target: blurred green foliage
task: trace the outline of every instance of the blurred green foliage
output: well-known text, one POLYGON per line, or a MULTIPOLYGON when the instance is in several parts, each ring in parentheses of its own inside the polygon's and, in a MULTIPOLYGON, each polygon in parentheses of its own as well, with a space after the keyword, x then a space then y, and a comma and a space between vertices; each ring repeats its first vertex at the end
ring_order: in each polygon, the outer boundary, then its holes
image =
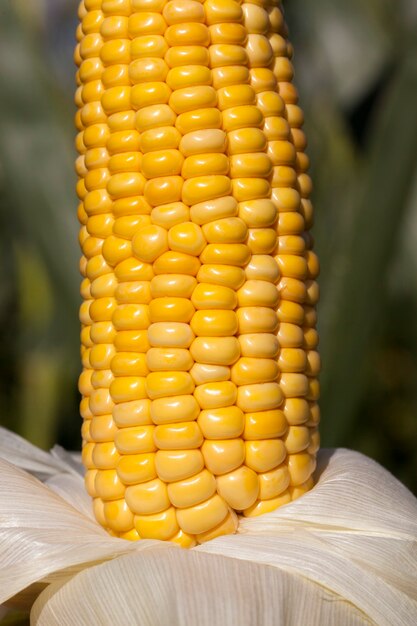
MULTIPOLYGON (((296 79, 305 113, 315 191, 316 222, 314 232, 322 266, 320 317, 321 349, 324 367, 322 377, 322 445, 352 447, 378 459, 417 493, 417 121, 416 5, 405 0, 288 0, 284 4, 295 50, 296 79)), ((0 422, 45 448, 56 441, 73 449, 80 445, 76 382, 79 369, 78 328, 78 255, 73 138, 73 34, 76 24, 76 0, 2 0, 0 11, 0 262, 3 270, 0 287, 0 422)))

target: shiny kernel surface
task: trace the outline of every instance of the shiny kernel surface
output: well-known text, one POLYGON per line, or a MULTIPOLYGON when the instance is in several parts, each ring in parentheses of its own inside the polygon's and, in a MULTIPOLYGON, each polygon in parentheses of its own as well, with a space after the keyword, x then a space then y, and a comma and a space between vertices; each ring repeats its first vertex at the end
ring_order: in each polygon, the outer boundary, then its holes
POLYGON ((237 530, 239 515, 263 515, 311 490, 318 444, 320 359, 318 351, 317 314, 319 265, 310 231, 314 221, 303 118, 293 81, 292 50, 280 5, 228 0, 86 0, 80 4, 75 61, 78 68, 76 97, 77 161, 82 282, 80 315, 83 372, 80 377, 83 453, 87 487, 98 523, 114 535, 127 540, 160 539, 188 547, 237 530))

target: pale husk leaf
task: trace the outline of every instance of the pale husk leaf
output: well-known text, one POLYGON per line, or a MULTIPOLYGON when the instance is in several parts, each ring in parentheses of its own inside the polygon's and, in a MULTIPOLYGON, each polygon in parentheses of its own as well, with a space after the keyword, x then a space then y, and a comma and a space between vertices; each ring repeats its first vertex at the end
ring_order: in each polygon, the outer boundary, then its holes
POLYGON ((37 626, 109 626, 125 626, 130 623, 144 626, 228 626, 235 624, 242 626, 322 626, 326 624, 338 624, 346 626, 361 626, 372 623, 356 608, 322 587, 288 571, 215 555, 170 548, 159 553, 152 551, 124 556, 82 572, 63 584, 53 584, 39 596, 32 610, 31 623, 37 626))
POLYGON ((91 518, 81 513, 49 488, 27 473, 4 460, 0 459, 0 604, 4 602, 33 583, 45 579, 71 568, 77 572, 88 564, 112 558, 125 552, 145 550, 155 546, 160 546, 161 542, 143 541, 136 544, 111 537, 91 518))

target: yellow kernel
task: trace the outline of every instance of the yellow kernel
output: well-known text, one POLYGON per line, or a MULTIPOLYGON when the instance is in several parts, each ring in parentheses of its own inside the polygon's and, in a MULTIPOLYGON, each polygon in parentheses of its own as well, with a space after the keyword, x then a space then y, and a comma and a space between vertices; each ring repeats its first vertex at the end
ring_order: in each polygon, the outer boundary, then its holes
POLYGON ((261 111, 257 106, 251 105, 244 105, 242 106, 233 107, 224 111, 222 115, 223 129, 228 132, 244 128, 260 128, 262 125, 264 117, 261 111))
POLYGON ((142 12, 133 12, 129 19, 129 33, 131 37, 135 37, 145 35, 163 35, 166 29, 167 25, 164 19, 160 13, 155 11, 149 12, 146 11, 142 12))
POLYGON ((277 336, 279 344, 282 348, 294 348, 301 347, 303 343, 303 330, 298 325, 291 323, 282 322, 279 327, 278 335, 277 336))
POLYGON ((245 281, 245 271, 240 267, 225 265, 214 265, 206 264, 201 266, 196 277, 200 283, 207 283, 231 288, 234 290, 238 289, 245 281))
POLYGON ((201 262, 205 264, 220 264, 240 266, 246 265, 250 258, 250 249, 244 244, 229 244, 208 244, 204 249, 200 257, 201 262))
POLYGON ((146 106, 138 110, 136 114, 136 127, 139 132, 143 132, 152 128, 156 128, 162 126, 171 126, 175 123, 176 115, 169 105, 165 104, 155 104, 150 106, 146 106))
POLYGON ((121 331, 119 330, 114 341, 115 348, 120 351, 133 352, 145 352, 149 349, 149 345, 147 333, 145 329, 140 330, 133 330, 121 331))
POLYGON ((269 382, 276 380, 279 374, 279 370, 278 363, 272 359, 242 357, 235 363, 231 369, 231 380, 237 385, 260 383, 269 382))
POLYGON ((243 466, 227 474, 217 477, 217 490, 220 496, 235 510, 241 511, 252 505, 257 499, 259 491, 259 485, 257 473, 245 466, 243 466))
POLYGON ((125 487, 122 483, 115 469, 98 471, 95 477, 94 485, 97 496, 104 500, 114 500, 122 498, 125 492, 125 487))
POLYGON ((177 509, 177 515, 178 523, 185 532, 192 534, 199 534, 207 531, 223 521, 228 513, 228 507, 222 498, 217 493, 209 499, 201 503, 189 508, 177 509))
POLYGON ((253 517, 263 515, 271 512, 275 510, 281 506, 290 502, 291 500, 291 496, 288 489, 283 491, 279 496, 265 500, 260 500, 256 501, 253 505, 244 511, 244 517, 253 517))
POLYGON ((200 225, 210 224, 210 222, 224 218, 230 218, 236 216, 238 212, 238 206, 236 200, 231 196, 227 196, 195 204, 190 208, 190 216, 193 222, 200 225))
MULTIPOLYGON (((250 75, 250 83, 256 94, 268 91, 273 91, 277 89, 277 81, 271 70, 267 68, 263 67, 259 67, 255 68, 251 68, 250 75)), ((273 39, 274 35, 269 37, 270 46, 274 49, 274 43, 273 39)))
POLYGON ((181 135, 177 129, 171 126, 164 126, 151 129, 141 133, 139 141, 140 149, 143 153, 153 152, 154 151, 176 149, 178 146, 181 139, 181 135))
POLYGON ((257 128, 241 128, 228 133, 228 154, 235 155, 245 153, 256 153, 264 151, 267 146, 267 140, 263 131, 257 128))
POLYGON ((149 282, 145 281, 130 281, 128 282, 121 282, 117 285, 116 292, 116 298, 120 304, 148 304, 151 300, 151 292, 149 282))
POLYGON ((207 0, 204 5, 207 24, 214 24, 232 22, 241 22, 243 15, 240 5, 232 0, 224 0, 220 2, 217 0, 207 0))
POLYGON ((273 359, 279 353, 279 343, 277 338, 274 334, 266 333, 255 333, 251 334, 241 334, 238 338, 240 345, 242 357, 251 357, 269 359, 273 359))
POLYGON ((210 439, 233 439, 241 436, 244 428, 245 418, 243 412, 236 406, 231 406, 202 410, 198 418, 198 423, 205 438, 210 439))
POLYGON ((279 300, 278 290, 274 284, 268 281, 258 280, 247 280, 237 293, 239 307, 276 307, 279 300))
POLYGON ((277 286, 281 299, 296 302, 301 304, 305 302, 307 294, 306 283, 302 280, 287 277, 283 277, 279 282, 277 286))
POLYGON ((151 218, 153 223, 166 229, 169 229, 174 226, 189 221, 189 209, 183 202, 173 202, 172 203, 158 206, 152 209, 151 218))
POLYGON ((305 351, 299 348, 282 348, 279 355, 278 364, 281 372, 304 372, 307 364, 307 360, 305 351))
POLYGON ((106 370, 95 370, 91 377, 91 382, 92 386, 96 389, 101 388, 109 388, 111 383, 113 380, 113 375, 110 369, 106 370))
POLYGON ((110 196, 114 199, 142 194, 145 183, 145 178, 139 172, 128 172, 115 174, 110 178, 107 186, 107 190, 110 196))
POLYGON ((194 383, 189 373, 180 371, 179 372, 171 371, 169 372, 153 372, 148 375, 146 381, 146 388, 148 396, 152 399, 175 395, 183 395, 193 393, 194 389, 194 383))
POLYGON ((115 439, 115 444, 118 451, 122 454, 135 454, 152 452, 156 450, 153 435, 155 428, 156 427, 147 425, 145 426, 140 426, 120 429, 116 434, 115 439))
POLYGON ((245 455, 245 445, 242 439, 235 438, 226 440, 205 440, 201 448, 204 458, 205 464, 208 470, 214 474, 218 475, 227 473, 236 469, 241 466, 244 461, 245 455))
POLYGON ((303 424, 309 420, 311 414, 309 405, 307 401, 303 398, 286 398, 282 406, 282 409, 285 415, 287 421, 289 425, 298 425, 303 424))
POLYGON ((146 178, 150 178, 164 176, 170 176, 180 174, 182 166, 183 160, 181 153, 177 150, 167 150, 149 152, 143 156, 142 163, 142 172, 146 178))
POLYGON ((192 506, 204 501, 211 497, 216 492, 216 481, 213 475, 205 469, 204 470, 184 480, 177 482, 173 482, 168 485, 168 493, 171 503, 176 507, 182 508, 192 506))
POLYGON ((227 535, 236 533, 238 526, 238 518, 235 512, 229 509, 229 512, 223 521, 204 533, 200 533, 196 535, 196 539, 200 544, 205 542, 210 541, 215 538, 223 535, 227 535))
POLYGON ((270 254, 275 249, 277 237, 276 236, 276 232, 274 228, 257 228, 255 229, 249 229, 247 241, 247 245, 252 254, 270 254))
POLYGON ((259 280, 268 281, 272 283, 276 283, 280 276, 278 264, 270 255, 253 255, 249 263, 245 268, 245 272, 247 280, 259 280))
POLYGON ((267 500, 275 498, 285 491, 288 487, 290 482, 290 476, 287 465, 284 464, 268 472, 259 474, 259 496, 260 500, 267 500))
POLYGON ((270 196, 271 192, 271 187, 269 181, 264 178, 237 178, 232 181, 233 193, 238 202, 244 202, 249 200, 266 198, 270 196))
POLYGON ((197 130, 188 133, 181 139, 179 147, 183 155, 187 157, 198 154, 203 154, 213 152, 219 152, 223 154, 226 150, 226 134, 223 130, 209 128, 211 129, 197 130))
POLYGON ((161 274, 153 278, 151 282, 150 288, 153 298, 159 298, 165 296, 176 296, 184 298, 190 298, 197 284, 197 282, 195 278, 191 276, 179 274, 161 274))
POLYGON ((286 449, 284 443, 278 439, 265 439, 267 440, 249 441, 245 443, 246 454, 245 452, 245 464, 256 472, 266 472, 271 470, 282 463, 285 459, 286 455, 286 449))
POLYGON ((174 370, 187 371, 193 366, 193 360, 188 350, 181 348, 151 348, 146 355, 146 362, 150 370, 155 371, 170 371, 174 370))
POLYGON ((116 404, 113 408, 113 418, 115 423, 119 428, 139 426, 151 424, 152 422, 150 415, 150 408, 151 402, 147 398, 130 402, 116 404))
POLYGON ((112 343, 116 335, 116 331, 112 323, 108 321, 104 322, 98 322, 94 323, 91 327, 91 340, 95 343, 112 343))
POLYGON ((134 518, 135 527, 139 534, 142 538, 164 540, 168 540, 179 531, 179 527, 177 521, 175 509, 171 507, 162 512, 150 515, 136 515, 134 518))
POLYGON ((197 174, 202 176, 213 175, 227 175, 229 171, 229 162, 227 156, 224 154, 213 154, 209 153, 207 154, 193 155, 185 159, 181 172, 183 178, 188 179, 193 177, 197 174))
POLYGON ((137 376, 128 376, 124 377, 118 377, 111 382, 110 391, 112 398, 115 403, 122 402, 128 402, 146 398, 146 393, 145 378, 137 376))
POLYGON ((150 515, 164 511, 170 507, 170 503, 167 490, 166 484, 158 478, 152 480, 128 487, 125 493, 126 502, 132 512, 139 515, 150 515))
POLYGON ((175 125, 179 132, 183 135, 192 132, 204 129, 217 129, 221 128, 222 122, 222 115, 216 106, 210 108, 198 109, 183 113, 178 116, 176 120, 175 125))
POLYGON ((188 421, 172 424, 158 425, 155 429, 154 440, 159 449, 164 450, 171 450, 192 449, 200 447, 203 442, 203 437, 199 427, 195 421, 188 421))
POLYGON ((148 180, 145 186, 145 197, 151 206, 156 206, 160 204, 166 204, 179 201, 181 199, 183 187, 183 179, 179 176, 169 176, 165 177, 160 177, 148 180))
POLYGON ((232 217, 213 221, 203 226, 203 233, 208 243, 241 243, 245 241, 247 233, 247 227, 244 221, 237 217, 232 217))
POLYGON ((205 246, 206 242, 202 231, 200 227, 192 222, 187 222, 175 225, 168 231, 168 245, 171 250, 197 256, 201 253, 205 246))
POLYGON ((177 451, 159 450, 156 454, 156 466, 159 478, 169 483, 174 482, 188 478, 203 470, 204 466, 204 461, 203 456, 200 450, 183 450, 177 451))
POLYGON ((280 380, 280 385, 282 392, 286 398, 302 397, 307 395, 309 390, 308 383, 308 378, 304 374, 298 373, 282 373, 280 380))
POLYGON ((107 149, 110 154, 118 154, 122 152, 137 152, 139 149, 139 133, 135 130, 130 129, 126 130, 122 130, 111 135, 107 144, 107 149))
POLYGON ((184 323, 178 323, 176 322, 168 323, 159 322, 151 325, 148 329, 148 336, 150 344, 155 347, 182 348, 188 348, 194 339, 194 335, 189 325, 184 323))
POLYGON ((89 433, 92 439, 96 442, 109 442, 113 441, 115 433, 117 432, 116 424, 113 420, 111 415, 101 415, 99 416, 94 416, 90 421, 89 433))
POLYGON ((129 530, 133 527, 133 515, 124 499, 110 501, 104 503, 103 512, 106 521, 106 525, 112 530, 118 532, 125 532, 129 530))
POLYGON ((150 318, 152 323, 159 322, 168 322, 172 321, 177 322, 190 322, 195 310, 191 302, 187 298, 165 297, 161 298, 154 298, 149 305, 150 318))
POLYGON ((95 488, 95 478, 98 470, 87 470, 85 474, 84 480, 85 486, 87 492, 90 497, 94 498, 98 497, 97 496, 95 488))
MULTIPOLYGON (((159 58, 139 58, 129 64, 129 78, 133 84, 148 83, 150 82, 157 83, 165 80, 169 70, 167 65, 163 59, 159 58)), ((170 96, 170 90, 165 89, 163 90, 158 88, 160 94, 164 94, 164 99, 155 101, 153 97, 151 102, 147 98, 144 102, 144 106, 147 106, 161 102, 166 102, 165 98, 170 96)), ((148 94, 147 87, 144 89, 132 90, 132 97, 135 99, 139 97, 138 94, 148 94)), ((142 108, 140 106, 136 108, 142 108)))
POLYGON ((132 241, 133 252, 138 259, 144 262, 151 263, 156 259, 164 252, 168 250, 168 239, 166 230, 159 226, 151 224, 153 225, 145 226, 137 232, 132 241))
POLYGON ((131 259, 127 259, 118 264, 114 270, 117 279, 121 282, 129 282, 133 280, 152 280, 153 276, 152 266, 148 263, 144 263, 132 257, 131 259))
POLYGON ((208 66, 209 62, 209 54, 207 48, 203 45, 186 45, 180 46, 173 45, 167 51, 165 57, 166 62, 171 68, 179 66, 190 65, 199 65, 208 66))
POLYGON ((140 36, 133 38, 130 45, 130 51, 131 59, 133 60, 141 58, 163 58, 168 50, 168 46, 163 36, 159 35, 140 35, 140 36))
POLYGON ((176 114, 186 113, 195 109, 202 109, 206 107, 214 107, 217 103, 217 91, 208 85, 200 85, 202 86, 185 87, 173 91, 169 100, 169 105, 176 114))
POLYGON ((173 47, 178 46, 183 46, 187 45, 192 46, 208 46, 210 40, 208 28, 204 24, 191 22, 187 22, 183 23, 170 25, 165 32, 165 38, 169 46, 173 47))
POLYGON ((245 418, 245 427, 243 436, 245 440, 254 440, 275 438, 283 435, 287 429, 287 422, 283 410, 274 409, 276 410, 262 411, 251 413, 246 413, 245 418))
POLYGON ((239 218, 241 218, 249 228, 262 228, 270 226, 274 223, 277 216, 277 210, 275 204, 271 201, 267 199, 261 199, 257 200, 253 200, 239 203, 239 218))
POLYGON ((306 452, 302 452, 297 454, 290 454, 288 457, 288 468, 290 475, 290 486, 296 486, 300 485, 308 480, 315 469, 316 461, 314 457, 306 452))
POLYGON ((125 455, 121 456, 117 466, 117 475, 124 484, 129 485, 145 482, 156 478, 155 459, 156 455, 153 453, 143 453, 145 454, 129 455, 125 455))
POLYGON ((122 304, 117 307, 113 314, 113 324, 117 330, 140 330, 147 329, 151 322, 149 312, 149 306, 145 304, 122 304))
POLYGON ((214 175, 210 176, 200 176, 188 179, 184 183, 182 187, 182 199, 184 203, 190 206, 195 204, 199 201, 203 202, 212 200, 220 197, 229 195, 231 192, 231 182, 229 177, 222 175, 214 175))
POLYGON ((159 398, 153 401, 151 407, 151 415, 152 419, 155 424, 170 424, 187 421, 187 422, 195 420, 198 417, 200 409, 196 399, 191 395, 181 395, 179 396, 171 396, 164 398, 159 398))
MULTIPOLYGON (((247 32, 243 25, 235 23, 226 23, 213 24, 209 27, 211 42, 213 44, 229 44, 244 45, 247 37, 247 32)), ((212 72, 213 76, 213 84, 216 88, 232 83, 230 82, 242 83, 248 82, 248 68, 243 66, 225 66, 223 67, 213 68, 212 72), (226 70, 237 70, 230 73, 226 70), (233 75, 234 81, 230 80, 233 75)))
POLYGON ((283 400, 283 394, 279 385, 273 381, 268 383, 264 383, 248 385, 243 385, 238 387, 237 406, 245 412, 263 411, 273 409, 279 408, 283 400))
POLYGON ((195 384, 200 385, 207 382, 224 381, 230 379, 230 368, 226 366, 216 365, 212 365, 200 363, 194 363, 193 367, 190 369, 190 373, 194 380, 195 384))
POLYGON ((204 21, 204 10, 201 4, 198 2, 190 0, 173 0, 166 4, 163 10, 163 16, 168 24, 172 24, 184 22, 199 22, 204 21))
POLYGON ((282 300, 281 301, 277 310, 277 313, 279 321, 300 326, 303 325, 305 316, 304 312, 304 308, 299 304, 294 302, 282 300))
POLYGON ((192 343, 190 347, 191 354, 195 361, 202 363, 222 365, 229 365, 235 362, 238 358, 240 354, 240 349, 238 340, 234 337, 197 337, 192 343))
POLYGON ((215 44, 210 46, 209 50, 210 60, 210 67, 213 68, 226 66, 247 65, 248 63, 248 56, 244 47, 239 45, 223 44, 215 44))
POLYGON ((124 260, 132 256, 132 248, 131 241, 111 235, 103 242, 102 254, 106 262, 113 267, 124 260))
POLYGON ((228 85, 219 89, 217 93, 218 97, 218 108, 223 111, 232 107, 248 105, 254 105, 256 100, 255 93, 250 85, 228 85))
MULTIPOLYGON (((132 215, 146 217, 151 213, 151 208, 143 196, 134 196, 127 198, 123 198, 116 200, 113 204, 113 213, 115 217, 126 216, 130 216, 132 215)), ((144 219, 144 224, 146 221, 144 219)))
POLYGON ((186 533, 180 529, 170 540, 171 542, 175 543, 181 547, 187 549, 193 548, 198 544, 194 536, 186 533))
POLYGON ((135 109, 147 108, 151 106, 167 104, 170 99, 171 90, 165 82, 159 81, 154 82, 149 82, 136 84, 131 89, 131 95, 130 99, 132 107, 135 109))
POLYGON ((285 236, 278 236, 278 252, 281 254, 303 254, 305 250, 305 242, 303 237, 294 235, 289 235, 285 236))
POLYGON ((238 300, 235 291, 231 288, 219 285, 200 282, 195 288, 192 295, 192 302, 197 310, 216 309, 234 309, 237 305, 238 300))
POLYGON ((191 328, 196 336, 200 336, 225 337, 233 335, 238 331, 238 324, 236 315, 234 311, 224 310, 201 310, 194 313, 191 322, 191 328))
POLYGON ((276 312, 272 309, 267 307, 258 307, 241 307, 237 310, 237 314, 239 327, 239 334, 254 333, 273 333, 277 330, 279 323, 276 312))
POLYGON ((197 65, 190 65, 186 66, 181 66, 173 68, 169 71, 166 80, 172 90, 196 86, 197 85, 211 85, 212 81, 211 76, 211 72, 208 67, 197 65))
POLYGON ((83 442, 82 450, 81 454, 83 463, 86 468, 90 470, 95 468, 92 457, 95 444, 93 443, 87 443, 83 442))
POLYGON ((301 452, 309 447, 310 441, 310 431, 308 427, 302 426, 290 426, 286 435, 284 439, 285 446, 288 454, 293 454, 301 452))
POLYGON ((141 169, 142 155, 138 152, 125 152, 125 153, 113 155, 108 162, 108 167, 111 174, 113 174, 125 171, 137 171, 141 169))
POLYGON ((117 282, 113 274, 106 274, 99 277, 92 281, 90 293, 93 298, 111 297, 115 295, 116 288, 117 282))
POLYGON ((98 369, 102 369, 106 370, 110 368, 110 364, 115 352, 114 346, 110 344, 97 344, 91 349, 90 354, 90 359, 91 367, 98 369))
POLYGON ((269 20, 268 13, 263 7, 256 4, 248 3, 244 3, 242 6, 243 16, 244 14, 244 22, 247 28, 253 33, 263 34, 267 33, 270 28, 270 24, 269 20))
POLYGON ((114 376, 128 376, 132 375, 141 376, 146 376, 148 373, 148 369, 146 363, 146 358, 143 353, 121 352, 116 353, 111 362, 111 370, 114 376))
POLYGON ((233 405, 235 403, 237 395, 237 390, 235 384, 230 381, 221 381, 219 382, 211 382, 200 385, 197 386, 194 392, 194 396, 202 409, 211 409, 225 407, 233 405))

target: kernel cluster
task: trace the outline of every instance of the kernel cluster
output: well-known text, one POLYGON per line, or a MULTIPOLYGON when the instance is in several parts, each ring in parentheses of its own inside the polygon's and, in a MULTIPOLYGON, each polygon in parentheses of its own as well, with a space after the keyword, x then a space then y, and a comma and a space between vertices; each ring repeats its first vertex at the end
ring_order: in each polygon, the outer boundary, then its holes
POLYGON ((83 303, 80 310, 83 371, 80 380, 83 450, 87 489, 93 500, 96 519, 114 535, 128 539, 151 538, 174 541, 187 548, 237 528, 237 513, 250 516, 271 511, 310 490, 318 445, 318 375, 320 367, 316 321, 318 263, 310 230, 313 220, 302 110, 293 84, 292 49, 279 2, 223 0, 83 0, 80 5, 75 58, 77 65, 77 162, 83 303))

